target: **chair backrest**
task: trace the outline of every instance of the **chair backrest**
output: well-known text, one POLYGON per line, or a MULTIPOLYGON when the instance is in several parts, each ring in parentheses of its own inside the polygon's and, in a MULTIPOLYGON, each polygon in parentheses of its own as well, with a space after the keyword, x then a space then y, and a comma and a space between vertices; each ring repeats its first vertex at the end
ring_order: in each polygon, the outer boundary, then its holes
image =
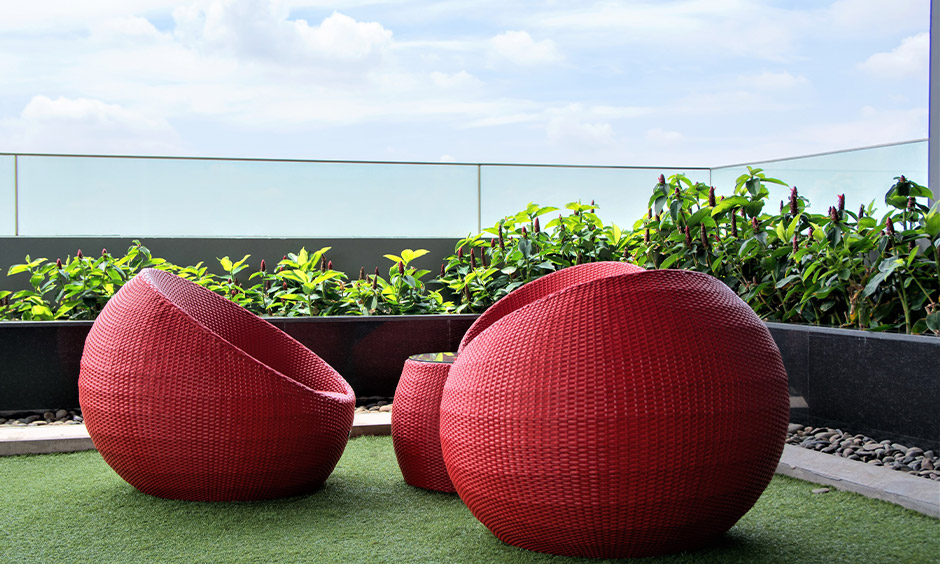
POLYGON ((645 271, 645 269, 629 263, 607 261, 577 265, 556 271, 523 285, 505 296, 484 312, 470 328, 461 341, 458 352, 462 351, 468 343, 483 331, 501 318, 519 308, 539 300, 565 288, 585 282, 617 275, 636 273, 645 271))

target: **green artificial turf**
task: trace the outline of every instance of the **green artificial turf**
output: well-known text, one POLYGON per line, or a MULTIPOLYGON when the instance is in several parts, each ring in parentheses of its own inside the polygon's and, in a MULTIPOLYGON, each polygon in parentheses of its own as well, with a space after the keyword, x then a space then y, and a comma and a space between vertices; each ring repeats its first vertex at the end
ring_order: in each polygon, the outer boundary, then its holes
MULTIPOLYGON (((202 503, 164 500, 141 494, 120 479, 95 452, 0 458, 0 562, 166 562, 323 563, 603 562, 538 554, 503 544, 473 518, 457 496, 424 491, 406 485, 400 476, 389 437, 364 437, 351 440, 345 454, 322 490, 310 495, 268 502, 202 503)), ((778 476, 749 513, 713 546, 701 551, 636 561, 680 563, 930 563, 940 559, 940 521, 893 505, 846 492, 810 493, 817 485, 778 476)))

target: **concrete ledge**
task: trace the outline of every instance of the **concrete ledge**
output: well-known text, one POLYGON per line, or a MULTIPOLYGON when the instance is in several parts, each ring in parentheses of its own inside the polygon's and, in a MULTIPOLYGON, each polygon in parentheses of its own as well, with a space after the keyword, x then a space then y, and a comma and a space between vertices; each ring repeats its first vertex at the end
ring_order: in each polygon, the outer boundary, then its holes
MULTIPOLYGON (((0 456, 73 452, 95 449, 84 425, 56 425, 35 427, 21 426, 0 426, 0 456)), ((356 413, 350 437, 370 435, 390 435, 391 413, 356 413)))
POLYGON ((940 482, 934 481, 889 469, 814 451, 793 445, 786 445, 777 469, 777 473, 807 481, 834 487, 838 489, 858 493, 865 496, 890 502, 936 518, 940 518, 940 482))

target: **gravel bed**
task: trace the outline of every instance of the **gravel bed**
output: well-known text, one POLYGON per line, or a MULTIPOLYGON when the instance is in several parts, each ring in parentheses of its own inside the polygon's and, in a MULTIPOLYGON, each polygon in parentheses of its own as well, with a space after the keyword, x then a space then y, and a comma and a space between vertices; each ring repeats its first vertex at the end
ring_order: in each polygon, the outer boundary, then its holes
MULTIPOLYGON (((807 426, 792 422, 788 428, 786 443, 824 453, 887 468, 940 482, 940 456, 937 452, 886 440, 878 441, 865 435, 846 432, 836 428, 807 426)), ((0 418, 0 426, 79 425, 83 420, 80 409, 59 409, 42 412, 21 413, 0 418)), ((376 413, 393 411, 391 400, 382 399, 375 401, 370 401, 356 408, 355 413, 376 413)))
POLYGON ((891 469, 934 480, 940 481, 940 456, 933 450, 925 450, 918 447, 905 445, 888 440, 879 441, 861 434, 853 434, 834 428, 806 426, 792 422, 788 428, 787 444, 798 446, 816 451, 891 469))
POLYGON ((81 424, 83 420, 80 409, 60 409, 41 412, 33 412, 19 413, 7 416, 0 416, 0 426, 29 426, 60 425, 76 425, 81 424))

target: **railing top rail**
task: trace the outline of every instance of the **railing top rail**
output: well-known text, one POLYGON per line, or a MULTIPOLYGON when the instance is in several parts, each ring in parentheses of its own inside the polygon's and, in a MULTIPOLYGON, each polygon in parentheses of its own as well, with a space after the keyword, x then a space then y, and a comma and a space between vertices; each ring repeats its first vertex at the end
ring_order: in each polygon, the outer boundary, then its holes
POLYGON ((221 157, 199 156, 91 154, 49 153, 21 152, 0 152, 0 157, 84 158, 99 159, 179 160, 196 161, 264 162, 281 163, 340 164, 371 165, 409 165, 432 166, 490 167, 566 168, 649 170, 663 169, 710 170, 707 166, 687 166, 665 165, 661 166, 645 165, 609 165, 587 164, 539 163, 477 162, 425 161, 344 160, 338 159, 263 158, 259 157, 221 157))
POLYGON ((724 165, 710 167, 709 170, 740 167, 750 165, 757 163, 772 163, 803 159, 816 157, 833 155, 853 152, 865 150, 892 147, 918 143, 927 142, 929 138, 922 138, 912 140, 879 144, 852 148, 835 150, 794 156, 766 159, 758 159, 746 162, 724 165))

